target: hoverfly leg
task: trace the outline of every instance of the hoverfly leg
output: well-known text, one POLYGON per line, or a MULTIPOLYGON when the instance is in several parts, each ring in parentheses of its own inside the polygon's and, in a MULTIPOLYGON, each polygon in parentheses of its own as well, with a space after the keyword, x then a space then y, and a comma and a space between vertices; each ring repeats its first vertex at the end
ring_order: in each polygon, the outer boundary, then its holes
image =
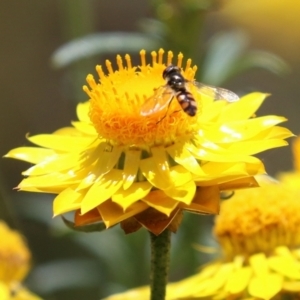
POLYGON ((174 95, 169 102, 167 109, 167 111, 165 115, 158 121, 157 120, 156 125, 160 123, 167 115, 168 111, 172 101, 173 101, 174 97, 174 95))

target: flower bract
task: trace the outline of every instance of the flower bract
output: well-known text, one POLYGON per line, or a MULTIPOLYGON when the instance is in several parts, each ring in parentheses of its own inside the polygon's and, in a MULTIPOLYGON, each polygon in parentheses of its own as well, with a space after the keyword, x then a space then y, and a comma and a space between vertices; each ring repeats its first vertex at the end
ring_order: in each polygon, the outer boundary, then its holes
POLYGON ((178 66, 187 82, 193 81, 197 69, 188 58, 185 64, 181 53, 175 60, 171 51, 165 54, 163 49, 151 52, 151 60, 147 61, 146 52, 141 50, 139 67, 133 66, 130 55, 117 56, 116 70, 110 61, 105 62, 107 71, 101 66, 95 67, 100 81, 91 75, 87 76, 88 85, 83 88, 90 100, 77 106, 78 121, 72 122, 72 127, 62 128, 51 134, 28 136, 28 140, 39 147, 22 147, 11 150, 6 157, 24 160, 35 165, 22 173, 26 178, 17 186, 20 191, 51 193, 57 194, 53 207, 55 217, 74 210, 76 226, 81 226, 96 222, 104 222, 107 228, 120 223, 126 233, 134 232, 143 226, 157 235, 167 228, 176 231, 183 210, 204 214, 216 214, 219 210, 219 192, 229 190, 257 186, 254 176, 265 172, 263 163, 253 155, 265 150, 286 145, 284 139, 292 135, 290 131, 277 125, 287 119, 274 115, 255 117, 255 113, 268 95, 256 92, 242 97, 238 102, 230 103, 222 99, 215 101, 214 94, 205 94, 195 85, 191 84, 189 90, 197 105, 197 115, 192 117, 183 111, 176 98, 170 89, 158 94, 166 84, 162 76, 164 69, 171 64, 178 66), (149 114, 141 114, 141 108, 149 110, 149 114))

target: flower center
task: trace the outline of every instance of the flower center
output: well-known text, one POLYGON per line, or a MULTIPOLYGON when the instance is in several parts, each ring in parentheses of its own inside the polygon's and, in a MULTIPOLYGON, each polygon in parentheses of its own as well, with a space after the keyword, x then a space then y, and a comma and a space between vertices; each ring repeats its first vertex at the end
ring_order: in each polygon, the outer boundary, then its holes
POLYGON ((289 188, 278 185, 271 185, 253 189, 237 191, 235 196, 222 204, 221 213, 217 218, 214 232, 221 246, 226 258, 231 259, 237 255, 244 255, 247 257, 255 253, 263 252, 267 254, 271 253, 276 247, 280 246, 295 247, 300 245, 300 211, 299 192, 289 188))
MULTIPOLYGON (((140 53, 141 65, 138 67, 132 67, 130 55, 125 55, 126 66, 125 67, 121 56, 117 55, 117 62, 118 70, 114 71, 111 62, 106 59, 106 65, 108 72, 107 76, 100 65, 96 69, 100 79, 100 83, 96 82, 92 75, 88 75, 87 80, 89 87, 84 86, 84 91, 90 96, 90 118, 100 137, 105 139, 113 145, 121 145, 142 147, 150 147, 154 145, 168 145, 180 140, 189 139, 195 130, 195 126, 197 122, 197 114, 194 118, 184 112, 178 101, 174 91, 167 86, 165 81, 162 76, 166 66, 172 64, 173 54, 171 51, 168 52, 166 64, 163 63, 163 58, 164 50, 160 49, 157 54, 154 50, 151 54, 152 58, 152 65, 146 63, 146 53, 143 49, 140 53)), ((185 69, 181 71, 182 76, 189 81, 193 80, 197 67, 191 67, 191 59, 187 60, 185 69)), ((195 99, 200 112, 200 95, 196 93, 196 87, 192 87, 190 91, 195 99)), ((176 65, 181 69, 182 63, 183 55, 179 53, 176 65)))

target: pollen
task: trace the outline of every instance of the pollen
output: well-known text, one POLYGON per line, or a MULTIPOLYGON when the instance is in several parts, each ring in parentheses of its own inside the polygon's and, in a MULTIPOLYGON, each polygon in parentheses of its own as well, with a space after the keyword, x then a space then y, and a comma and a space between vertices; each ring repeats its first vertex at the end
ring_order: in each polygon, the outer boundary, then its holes
MULTIPOLYGON (((168 145, 180 140, 189 139, 194 132, 197 122, 197 116, 191 117, 183 111, 173 92, 169 89, 165 88, 166 84, 162 76, 164 69, 171 64, 175 64, 181 68, 183 77, 190 81, 194 79, 197 68, 191 65, 191 61, 189 58, 183 68, 183 56, 181 52, 177 57, 177 63, 173 62, 174 57, 173 52, 169 51, 165 54, 163 48, 158 51, 152 51, 150 59, 148 63, 145 49, 140 51, 140 62, 139 67, 132 67, 131 58, 127 53, 123 59, 119 54, 116 58, 116 69, 110 60, 106 60, 105 65, 106 71, 104 71, 102 66, 97 66, 96 70, 99 78, 99 82, 91 75, 86 76, 88 85, 82 88, 90 98, 90 111, 89 115, 92 122, 100 137, 106 140, 113 145, 132 145, 144 148, 150 147, 156 145, 168 145), (142 108, 150 110, 146 116, 141 113, 142 108), (151 112, 156 108, 160 106, 164 107, 152 113, 151 112)), ((198 107, 201 108, 201 99, 199 93, 195 93, 194 97, 198 107)))

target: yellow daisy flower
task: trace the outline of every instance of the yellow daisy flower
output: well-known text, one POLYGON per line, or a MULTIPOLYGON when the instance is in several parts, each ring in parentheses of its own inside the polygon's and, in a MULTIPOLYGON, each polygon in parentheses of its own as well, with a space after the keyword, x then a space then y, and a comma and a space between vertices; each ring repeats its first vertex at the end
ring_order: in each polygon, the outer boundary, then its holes
POLYGON ((279 177, 280 181, 287 185, 296 189, 300 190, 300 137, 298 137, 293 141, 292 146, 294 161, 294 169, 293 171, 281 173, 278 177, 279 177))
POLYGON ((39 300, 40 298, 30 292, 21 285, 22 280, 24 279, 28 272, 30 267, 30 263, 31 255, 22 237, 19 233, 8 228, 4 222, 0 221, 0 234, 1 238, 0 249, 0 300, 39 300))
MULTIPOLYGON (((220 215, 216 219, 214 230, 215 235, 221 246, 223 254, 222 259, 209 264, 202 268, 200 272, 181 281, 169 284, 167 288, 167 300, 210 299, 269 299, 287 294, 296 296, 300 294, 300 247, 300 220, 300 211, 299 192, 282 185, 268 185, 259 188, 240 190, 230 200, 222 202, 220 215)), ((105 300, 146 299, 149 295, 149 287, 142 287, 111 296, 105 300)))
MULTIPOLYGON (((164 59, 164 50, 151 52, 151 64, 147 63, 145 50, 140 51, 140 67, 133 67, 129 54, 125 56, 125 61, 117 55, 117 70, 114 70, 110 61, 106 61, 107 74, 100 66, 95 67, 101 82, 96 81, 92 75, 87 76, 88 87, 84 85, 84 90, 90 98, 89 102, 79 104, 77 111, 79 121, 72 122, 72 127, 60 129, 52 134, 44 134, 28 137, 29 141, 41 147, 23 147, 11 150, 5 157, 20 159, 35 164, 22 174, 28 176, 19 184, 18 189, 24 191, 53 193, 58 194, 54 201, 54 216, 75 210, 75 225, 84 225, 102 220, 107 228, 120 223, 126 233, 134 232, 142 226, 155 234, 159 234, 168 226, 174 232, 178 226, 182 210, 207 214, 216 214, 219 210, 219 192, 244 187, 258 186, 253 176, 265 172, 262 162, 251 155, 268 149, 287 145, 284 139, 292 135, 290 131, 277 125, 287 119, 277 116, 253 117, 267 95, 260 93, 249 94, 232 104, 224 100, 214 101, 213 97, 204 96, 196 86, 191 86, 191 92, 198 106, 197 115, 192 117, 184 112, 177 101, 172 101, 163 109, 145 116, 141 112, 141 108, 148 99, 154 100, 155 91, 166 84, 162 76, 165 67, 172 64, 179 67, 185 80, 193 81, 197 66, 191 66, 191 59, 183 65, 183 55, 179 54, 176 62, 173 62, 173 54, 170 50, 164 59)), ((159 99, 167 101, 171 95, 166 93, 159 99)))

